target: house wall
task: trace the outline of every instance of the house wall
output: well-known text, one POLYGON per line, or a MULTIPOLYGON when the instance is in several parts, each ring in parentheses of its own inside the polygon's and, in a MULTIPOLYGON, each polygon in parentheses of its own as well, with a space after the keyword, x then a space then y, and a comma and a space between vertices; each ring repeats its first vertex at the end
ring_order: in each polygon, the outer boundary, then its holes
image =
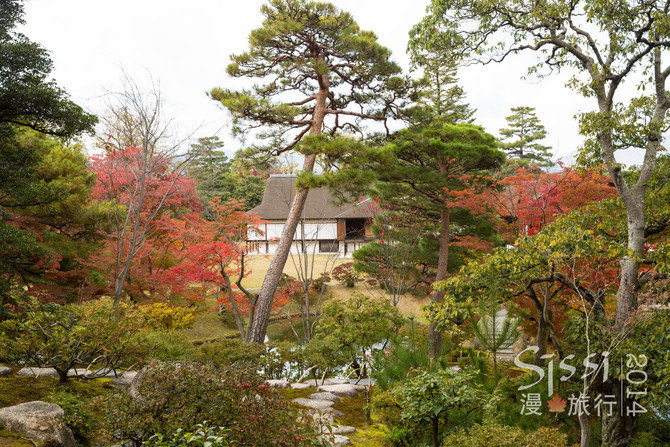
MULTIPOLYGON (((337 239, 337 221, 332 221, 306 222, 298 225, 294 240, 301 240, 304 226, 305 240, 333 240, 337 239)), ((280 238, 284 227, 284 223, 273 222, 269 222, 258 225, 256 231, 250 225, 247 232, 247 240, 252 241, 270 241, 280 238)))
MULTIPOLYGON (((334 241, 340 239, 337 220, 301 222, 298 226, 291 249, 291 253, 299 253, 302 249, 302 232, 304 227, 305 239, 305 251, 309 254, 338 254, 343 257, 350 257, 354 251, 362 246, 362 242, 351 242, 339 241, 338 252, 327 252, 321 251, 320 241, 334 241)), ((250 254, 271 255, 276 253, 278 246, 278 242, 284 227, 284 222, 269 222, 261 224, 258 228, 259 232, 250 226, 247 233, 247 247, 250 254)), ((345 223, 340 221, 341 228, 345 223)))
MULTIPOLYGON (((365 243, 347 243, 347 248, 345 254, 345 244, 341 242, 339 245, 339 250, 337 253, 333 252, 329 252, 325 253, 320 251, 319 241, 305 242, 305 249, 308 255, 316 254, 319 255, 333 255, 337 254, 340 257, 350 258, 354 250, 359 248, 365 243)), ((278 241, 273 241, 251 242, 251 241, 247 243, 249 254, 256 255, 272 255, 276 253, 278 245, 278 241)), ((291 248, 291 253, 296 254, 300 253, 301 247, 301 242, 295 242, 291 248)))

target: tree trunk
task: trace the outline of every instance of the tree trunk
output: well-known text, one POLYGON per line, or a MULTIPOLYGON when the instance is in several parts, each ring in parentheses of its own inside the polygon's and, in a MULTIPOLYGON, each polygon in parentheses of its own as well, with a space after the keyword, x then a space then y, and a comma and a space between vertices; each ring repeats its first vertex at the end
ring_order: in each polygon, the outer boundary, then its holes
MULTIPOLYGON (((438 262, 435 282, 444 280, 447 276, 447 270, 449 250, 450 230, 449 232, 450 220, 450 212, 446 205, 440 212, 440 226, 438 262)), ((430 342, 429 355, 433 360, 439 355, 442 345, 442 333, 436 328, 435 324, 431 324, 429 330, 429 338, 430 342)), ((443 302, 444 292, 435 290, 431 296, 431 301, 438 303, 443 302)))
POLYGON ((439 420, 437 417, 433 417, 432 426, 432 443, 433 447, 439 447, 439 420))
POLYGON ((589 447, 590 439, 590 431, 591 433, 588 415, 584 412, 578 416, 578 420, 580 425, 580 447, 589 447))
MULTIPOLYGON (((255 343, 262 344, 264 343, 275 292, 288 257, 297 227, 300 220, 309 189, 299 189, 294 197, 288 217, 281 236, 277 250, 271 262, 265 277, 258 297, 255 317, 249 332, 249 340, 255 343)), ((317 96, 309 135, 316 135, 321 133, 326 111, 326 102, 329 92, 329 83, 328 74, 318 74, 319 84, 319 92, 317 96)), ((310 154, 305 156, 303 167, 303 172, 313 172, 316 158, 316 154, 310 154)))
MULTIPOLYGON (((613 414, 609 417, 603 407, 602 426, 601 432, 602 438, 602 446, 613 447, 623 447, 628 446, 635 432, 636 426, 636 417, 622 415, 621 408, 614 408, 613 414)), ((621 394, 621 385, 619 381, 604 383, 604 387, 603 395, 607 394, 616 396, 615 400, 621 404, 623 397, 621 394)))

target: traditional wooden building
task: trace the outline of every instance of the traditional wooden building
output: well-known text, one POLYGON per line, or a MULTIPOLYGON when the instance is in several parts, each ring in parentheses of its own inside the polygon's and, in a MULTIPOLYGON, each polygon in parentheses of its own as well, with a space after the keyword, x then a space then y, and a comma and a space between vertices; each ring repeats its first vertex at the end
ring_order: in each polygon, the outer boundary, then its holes
MULTIPOLYGON (((338 254, 349 257, 353 251, 372 239, 370 225, 374 212, 367 198, 353 204, 348 203, 340 204, 332 195, 327 188, 314 188, 309 191, 301 219, 295 234, 291 250, 294 252, 338 254)), ((268 180, 261 204, 248 212, 261 216, 263 221, 258 229, 250 228, 247 235, 247 244, 250 254, 275 254, 295 193, 296 175, 272 175, 268 180)))

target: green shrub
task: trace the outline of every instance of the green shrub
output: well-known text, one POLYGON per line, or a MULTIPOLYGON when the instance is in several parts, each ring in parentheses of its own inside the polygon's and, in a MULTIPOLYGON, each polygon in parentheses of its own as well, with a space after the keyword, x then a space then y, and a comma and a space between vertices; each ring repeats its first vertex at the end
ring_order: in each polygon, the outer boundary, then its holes
POLYGON ((64 411, 63 421, 72 431, 76 439, 80 441, 86 441, 91 434, 95 421, 95 416, 93 410, 88 404, 88 400, 64 390, 57 390, 45 397, 44 400, 59 405, 64 411))
POLYGON ((416 424, 421 427, 430 428, 432 433, 432 445, 436 447, 440 444, 438 432, 462 413, 467 415, 481 407, 489 397, 475 381, 476 372, 464 371, 456 372, 449 369, 435 372, 418 371, 395 386, 391 392, 398 400, 401 410, 401 417, 405 420, 416 424))
POLYGON ((186 431, 179 429, 170 437, 159 434, 154 435, 147 441, 143 443, 144 447, 216 447, 226 447, 231 445, 227 439, 231 431, 221 427, 212 427, 208 426, 208 422, 196 425, 194 431, 186 431))
POLYGON ((148 331, 144 333, 145 342, 145 346, 147 350, 149 360, 171 361, 182 360, 187 358, 193 354, 196 350, 192 343, 182 334, 178 332, 166 331, 148 331))
POLYGON ((415 431, 412 427, 406 426, 394 426, 386 432, 385 437, 385 441, 389 446, 394 447, 414 447, 416 444, 416 435, 415 431))
POLYGON ((140 331, 142 320, 138 315, 133 306, 122 303, 118 306, 113 306, 111 299, 101 299, 78 305, 43 304, 36 300, 32 300, 22 303, 19 311, 10 318, 0 323, 0 361, 12 364, 27 364, 43 367, 53 367, 58 373, 62 382, 68 381, 68 371, 82 364, 94 363, 102 368, 116 368, 139 361, 146 353, 140 331))
POLYGON ((260 359, 265 350, 264 347, 254 343, 247 343, 239 339, 224 339, 204 343, 196 348, 190 355, 190 359, 199 362, 209 362, 219 366, 224 366, 239 362, 244 362, 258 364, 260 365, 260 359))
POLYGON ((519 428, 494 424, 488 424, 484 425, 474 425, 469 431, 465 430, 461 430, 444 438, 443 447, 450 447, 456 445, 460 447, 516 447, 539 446, 564 447, 568 446, 566 435, 559 432, 558 428, 551 428, 543 427, 531 433, 526 433, 519 428))
POLYGON ((179 429, 191 431, 203 420, 209 421, 212 425, 230 430, 228 437, 231 442, 246 445, 262 445, 293 446, 314 445, 310 439, 313 435, 306 423, 297 422, 298 415, 280 396, 277 391, 265 384, 254 366, 240 362, 227 366, 218 366, 212 363, 182 362, 178 363, 156 363, 149 366, 138 387, 138 398, 134 398, 124 391, 114 394, 105 399, 103 415, 106 435, 110 438, 113 433, 116 439, 122 441, 145 442, 154 435, 171 436, 179 429))

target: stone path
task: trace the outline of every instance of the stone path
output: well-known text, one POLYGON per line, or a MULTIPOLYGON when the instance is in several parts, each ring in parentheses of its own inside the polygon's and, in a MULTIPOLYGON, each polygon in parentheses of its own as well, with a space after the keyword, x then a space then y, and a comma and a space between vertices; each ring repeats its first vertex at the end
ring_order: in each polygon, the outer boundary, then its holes
POLYGON ((343 398, 356 396, 365 389, 364 385, 353 385, 346 379, 336 379, 330 378, 323 381, 311 379, 301 383, 291 383, 281 380, 269 380, 265 383, 278 388, 288 388, 300 390, 314 387, 317 392, 310 394, 308 398, 298 398, 291 401, 296 404, 309 409, 308 413, 312 419, 314 424, 322 434, 323 439, 327 440, 335 447, 350 445, 350 441, 346 434, 352 434, 357 430, 353 427, 334 424, 334 416, 343 416, 343 414, 331 407, 343 398))

